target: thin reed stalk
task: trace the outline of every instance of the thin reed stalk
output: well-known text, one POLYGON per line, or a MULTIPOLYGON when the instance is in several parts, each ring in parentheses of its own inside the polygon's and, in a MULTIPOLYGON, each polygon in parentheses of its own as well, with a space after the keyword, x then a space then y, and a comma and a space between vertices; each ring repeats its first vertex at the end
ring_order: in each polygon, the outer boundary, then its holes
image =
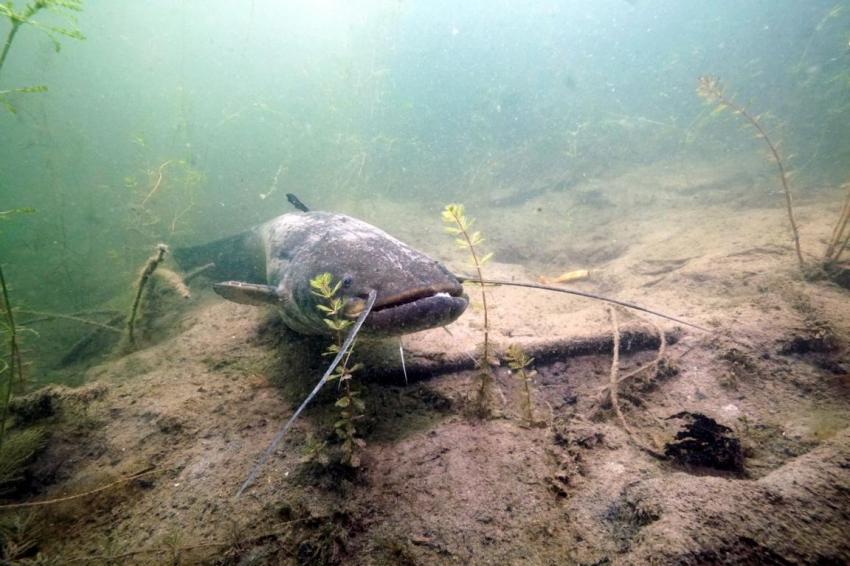
POLYGON ((828 266, 837 262, 850 243, 850 182, 845 185, 847 189, 847 195, 841 212, 832 232, 824 257, 824 264, 828 266))
POLYGON ((2 408, 0 410, 0 449, 1 451, 6 429, 6 424, 14 379, 17 373, 19 381, 23 382, 22 362, 20 348, 17 336, 17 328, 11 303, 9 299, 8 289, 2 267, 0 265, 0 290, 2 290, 2 305, 4 313, 9 356, 4 369, 0 374, 8 373, 3 394, 2 408))
POLYGON ((777 167, 784 193, 787 213, 792 230, 796 253, 801 269, 805 269, 805 262, 802 255, 799 233, 793 211, 792 198, 788 181, 789 175, 776 147, 769 137, 756 116, 751 115, 746 109, 725 95, 718 77, 704 76, 699 79, 697 91, 699 96, 717 105, 719 109, 728 108, 735 114, 744 118, 757 132, 757 137, 764 140, 777 167))

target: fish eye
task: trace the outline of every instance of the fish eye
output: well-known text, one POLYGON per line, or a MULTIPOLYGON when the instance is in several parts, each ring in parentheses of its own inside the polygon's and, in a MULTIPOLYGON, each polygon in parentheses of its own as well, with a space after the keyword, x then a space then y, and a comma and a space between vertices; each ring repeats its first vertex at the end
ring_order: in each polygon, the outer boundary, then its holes
POLYGON ((346 289, 350 288, 353 282, 353 276, 347 274, 341 279, 342 287, 346 289))

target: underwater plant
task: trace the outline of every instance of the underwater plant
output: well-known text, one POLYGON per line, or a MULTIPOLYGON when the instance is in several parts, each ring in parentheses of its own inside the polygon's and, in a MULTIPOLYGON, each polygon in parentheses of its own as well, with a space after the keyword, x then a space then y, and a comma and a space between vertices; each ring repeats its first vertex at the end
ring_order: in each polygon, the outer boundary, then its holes
MULTIPOLYGON (((82 0, 33 0, 17 11, 12 0, 0 4, 0 16, 5 16, 11 25, 0 53, 0 75, 15 38, 22 27, 28 25, 40 30, 48 35, 53 44, 56 53, 62 48, 57 36, 62 36, 79 40, 86 38, 76 27, 74 13, 82 10, 82 0), (45 9, 53 11, 62 15, 69 21, 72 27, 67 28, 47 25, 33 19, 38 13, 45 9)), ((0 102, 10 113, 16 113, 16 108, 8 99, 8 94, 46 92, 48 88, 44 85, 30 86, 4 90, 0 90, 0 102)))
POLYGON ((45 444, 46 434, 43 428, 33 427, 20 430, 8 430, 10 420, 9 411, 16 379, 20 385, 24 383, 23 365, 19 335, 22 329, 15 320, 14 309, 10 301, 7 283, 1 265, 0 267, 0 303, 3 318, 0 322, 0 328, 6 337, 7 351, 4 357, 0 358, 0 489, 19 478, 23 468, 45 444))
POLYGON ((467 279, 480 285, 483 311, 483 340, 482 351, 479 361, 479 385, 477 399, 477 411, 480 416, 487 416, 490 412, 490 402, 494 379, 492 369, 491 344, 489 338, 490 325, 486 293, 484 289, 484 279, 481 267, 493 256, 491 252, 479 257, 480 252, 478 248, 484 240, 479 231, 471 231, 474 219, 466 217, 463 204, 447 204, 442 213, 442 220, 448 226, 444 227, 448 233, 455 236, 457 245, 469 251, 473 268, 477 271, 478 279, 467 279))
POLYGON ((532 392, 533 388, 533 379, 537 372, 530 367, 535 358, 530 358, 522 348, 516 344, 511 344, 506 351, 506 358, 510 369, 522 383, 523 387, 522 408, 524 418, 529 424, 533 424, 535 421, 534 417, 532 392))
POLYGON ((791 191, 788 182, 790 175, 776 147, 767 134, 759 120, 759 116, 752 115, 742 106, 738 104, 724 93, 724 89, 720 82, 719 78, 707 75, 699 78, 697 92, 700 97, 716 106, 716 111, 722 111, 728 109, 748 122, 757 132, 756 137, 763 139, 769 149, 771 156, 777 167, 784 193, 787 212, 793 235, 796 253, 801 269, 805 269, 806 265, 802 255, 799 234, 793 211, 791 191))
POLYGON ((839 261, 842 254, 847 248, 850 243, 850 183, 846 183, 844 187, 847 191, 847 195, 839 217, 833 229, 823 260, 824 266, 828 269, 839 261))
POLYGON ((130 343, 134 345, 135 339, 134 328, 144 288, 159 265, 164 259, 165 255, 168 251, 168 247, 164 244, 159 244, 155 253, 146 262, 140 273, 135 286, 136 291, 128 318, 127 327, 128 338, 130 343))
MULTIPOLYGON (((357 431, 355 423, 362 415, 365 410, 365 404, 360 396, 360 392, 352 387, 353 373, 362 368, 362 364, 355 364, 349 367, 349 362, 356 342, 352 342, 345 352, 341 362, 329 376, 328 381, 337 381, 340 395, 335 404, 340 410, 339 417, 334 426, 335 432, 341 443, 341 463, 356 468, 361 464, 358 450, 366 446, 361 438, 356 438, 357 431)), ((342 286, 341 280, 334 284, 332 274, 326 272, 316 276, 310 280, 311 292, 323 301, 315 307, 325 314, 324 322, 335 335, 335 342, 329 345, 323 355, 334 356, 340 353, 345 336, 354 322, 341 316, 345 302, 336 295, 342 286)))
MULTIPOLYGON (((190 298, 191 294, 186 284, 185 279, 175 272, 159 265, 165 260, 165 256, 169 253, 169 247, 163 243, 159 243, 155 252, 146 262, 141 270, 135 284, 136 289, 133 302, 131 306, 127 320, 127 336, 130 347, 135 345, 135 323, 139 313, 143 294, 150 280, 155 276, 161 281, 173 288, 176 293, 185 299, 190 298)), ((208 265, 201 268, 206 269, 208 265)))
POLYGON ((3 445, 8 417, 8 411, 15 378, 23 383, 23 365, 17 327, 12 306, 9 297, 8 288, 3 271, 0 264, 0 287, 2 302, 2 307, 4 320, 0 322, 0 327, 6 335, 7 349, 5 359, 0 358, 0 377, 6 377, 2 382, 0 413, 0 456, 3 456, 3 445))

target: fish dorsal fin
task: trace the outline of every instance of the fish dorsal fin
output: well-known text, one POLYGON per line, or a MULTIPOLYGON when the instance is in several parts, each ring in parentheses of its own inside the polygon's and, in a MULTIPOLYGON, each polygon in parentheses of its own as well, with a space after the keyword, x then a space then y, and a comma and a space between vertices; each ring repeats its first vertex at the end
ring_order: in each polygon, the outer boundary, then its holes
POLYGON ((249 283, 238 281, 227 281, 214 284, 213 287, 216 293, 226 299, 237 303, 256 306, 264 306, 268 305, 281 306, 285 301, 283 297, 278 294, 276 288, 270 285, 249 283))

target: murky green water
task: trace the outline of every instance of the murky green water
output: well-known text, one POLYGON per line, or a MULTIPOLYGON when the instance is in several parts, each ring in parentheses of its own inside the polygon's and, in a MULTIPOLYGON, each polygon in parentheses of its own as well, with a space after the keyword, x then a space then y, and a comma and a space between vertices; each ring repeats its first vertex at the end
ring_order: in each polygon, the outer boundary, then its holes
MULTIPOLYGON (((833 1, 766 1, 690 3, 644 0, 497 2, 285 2, 115 1, 53 2, 21 22, 30 3, 19 1, 0 8, 0 40, 19 22, 0 73, 0 210, 35 209, 2 215, 0 257, 14 306, 27 311, 72 314, 107 322, 110 315, 89 311, 126 310, 139 267, 159 241, 177 247, 215 239, 291 210, 284 196, 291 191, 315 208, 353 213, 383 227, 397 226, 383 203, 394 203, 414 211, 421 225, 407 227, 406 236, 440 230, 439 209, 449 201, 463 201, 472 212, 499 197, 522 203, 524 192, 543 191, 670 158, 760 154, 765 149, 745 126, 717 113, 696 95, 697 78, 705 74, 720 75, 730 95, 760 116, 797 171, 795 190, 805 192, 810 184, 837 184, 846 176, 850 145, 850 3, 833 1), (47 92, 13 92, 43 85, 47 92)), ((41 315, 20 313, 28 374, 33 383, 80 379, 73 371, 55 372, 57 361, 92 328, 72 321, 40 320, 41 315)))

